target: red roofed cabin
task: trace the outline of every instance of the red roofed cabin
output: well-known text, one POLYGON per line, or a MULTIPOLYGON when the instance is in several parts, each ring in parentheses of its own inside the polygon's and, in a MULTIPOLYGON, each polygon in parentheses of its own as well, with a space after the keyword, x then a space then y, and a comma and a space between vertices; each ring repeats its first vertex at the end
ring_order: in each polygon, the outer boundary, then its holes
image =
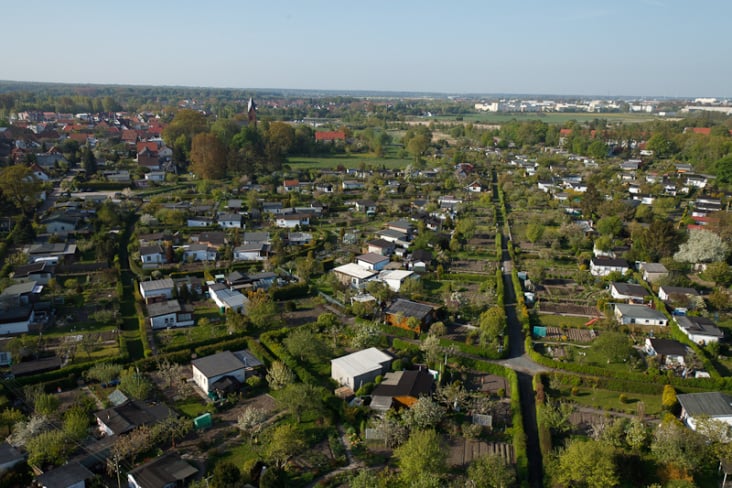
POLYGON ((315 138, 316 142, 323 142, 332 143, 341 142, 345 142, 346 138, 345 132, 341 131, 320 131, 315 133, 315 138))

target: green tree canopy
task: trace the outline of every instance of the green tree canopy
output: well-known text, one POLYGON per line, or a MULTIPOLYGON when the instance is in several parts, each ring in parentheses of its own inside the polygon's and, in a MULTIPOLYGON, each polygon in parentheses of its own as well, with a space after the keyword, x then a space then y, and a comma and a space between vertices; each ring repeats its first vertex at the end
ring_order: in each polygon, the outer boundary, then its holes
POLYGON ((565 448, 560 452, 554 480, 562 487, 583 488, 608 488, 618 485, 617 465, 616 467, 614 448, 602 442, 577 440, 570 440, 565 448))

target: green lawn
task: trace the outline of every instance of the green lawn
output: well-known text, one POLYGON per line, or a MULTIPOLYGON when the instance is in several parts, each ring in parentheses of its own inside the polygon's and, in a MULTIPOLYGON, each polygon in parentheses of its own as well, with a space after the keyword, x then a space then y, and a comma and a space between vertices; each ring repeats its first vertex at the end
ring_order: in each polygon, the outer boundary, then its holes
POLYGON ((609 390, 586 388, 581 387, 577 389, 577 395, 571 395, 571 388, 567 387, 560 390, 561 399, 571 401, 581 406, 606 410, 611 410, 630 414, 634 414, 638 413, 638 406, 639 402, 643 402, 645 415, 660 416, 662 412, 661 399, 661 395, 628 393, 626 403, 620 401, 620 392, 613 391, 609 390))
POLYGON ((175 404, 176 409, 180 411, 184 415, 191 418, 194 418, 208 411, 207 407, 200 398, 189 398, 185 400, 175 404))
POLYGON ((588 328, 585 325, 590 319, 586 317, 581 317, 565 316, 549 314, 540 314, 539 319, 542 326, 551 327, 558 327, 567 326, 571 328, 588 328))

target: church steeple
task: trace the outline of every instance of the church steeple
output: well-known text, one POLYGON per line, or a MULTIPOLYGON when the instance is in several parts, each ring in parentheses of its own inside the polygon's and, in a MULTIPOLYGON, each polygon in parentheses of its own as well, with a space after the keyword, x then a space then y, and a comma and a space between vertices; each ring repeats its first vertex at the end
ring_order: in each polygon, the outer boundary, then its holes
POLYGON ((249 98, 247 110, 248 114, 248 120, 249 124, 254 126, 256 129, 256 104, 253 99, 252 97, 249 98))

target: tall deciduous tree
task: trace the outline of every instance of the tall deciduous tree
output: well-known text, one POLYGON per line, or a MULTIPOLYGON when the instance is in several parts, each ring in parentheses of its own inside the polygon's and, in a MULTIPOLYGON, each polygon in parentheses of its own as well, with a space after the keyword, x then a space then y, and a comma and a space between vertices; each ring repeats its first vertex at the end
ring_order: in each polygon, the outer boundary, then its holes
POLYGON ((207 179, 220 179, 225 177, 227 167, 226 163, 227 151, 226 146, 214 135, 210 133, 199 133, 194 136, 192 141, 190 158, 192 163, 190 170, 200 178, 207 179))
POLYGON ((417 430, 412 432, 408 440, 394 451, 394 455, 397 459, 400 472, 399 477, 406 486, 441 486, 440 482, 446 471, 445 452, 442 448, 440 436, 433 430, 417 430))
POLYGON ((592 441, 570 440, 565 449, 558 455, 558 465, 555 476, 555 480, 561 486, 570 486, 576 488, 604 488, 616 486, 619 480, 617 474, 617 467, 614 460, 614 451, 612 447, 602 442, 592 441))
POLYGON ((0 170, 0 191, 17 209, 26 214, 30 213, 38 203, 42 185, 40 180, 33 175, 29 168, 21 165, 13 165, 0 170))
POLYGON ((280 390, 294 381, 294 375, 290 369, 285 364, 280 361, 274 361, 269 369, 267 370, 266 379, 270 387, 275 390, 280 390))
POLYGON ((681 262, 698 263, 708 263, 716 261, 723 261, 729 251, 729 244, 723 241, 720 236, 712 232, 702 229, 692 229, 689 233, 689 237, 687 241, 679 247, 678 252, 674 255, 674 259, 681 262))
POLYGON ((516 485, 516 473, 514 468, 502 457, 496 454, 487 454, 473 461, 468 468, 468 478, 472 483, 470 486, 477 488, 509 488, 516 485))
POLYGON ((270 432, 269 438, 266 444, 265 453, 266 457, 278 468, 282 468, 291 457, 301 451, 305 447, 305 443, 298 428, 292 424, 282 424, 273 428, 270 432))

